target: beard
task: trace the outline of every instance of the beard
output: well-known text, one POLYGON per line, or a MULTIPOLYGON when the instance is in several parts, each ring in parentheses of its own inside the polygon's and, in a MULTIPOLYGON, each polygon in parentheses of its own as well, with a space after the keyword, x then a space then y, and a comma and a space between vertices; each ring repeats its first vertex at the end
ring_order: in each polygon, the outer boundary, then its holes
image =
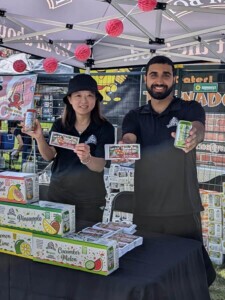
POLYGON ((148 87, 146 83, 146 89, 150 96, 155 99, 158 100, 163 100, 169 96, 174 89, 175 85, 174 83, 169 89, 167 85, 151 85, 151 87, 148 87), (165 92, 155 92, 153 91, 154 87, 155 87, 158 86, 166 88, 165 92))

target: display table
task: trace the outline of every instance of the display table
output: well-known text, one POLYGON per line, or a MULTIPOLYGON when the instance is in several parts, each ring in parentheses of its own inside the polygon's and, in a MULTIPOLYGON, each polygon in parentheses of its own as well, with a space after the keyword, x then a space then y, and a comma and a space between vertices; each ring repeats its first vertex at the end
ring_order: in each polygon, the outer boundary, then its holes
POLYGON ((148 300, 210 300, 200 242, 196 241, 177 237, 153 235, 144 239, 144 244, 136 248, 124 256, 120 260, 120 268, 110 275, 106 277, 80 271, 36 262, 18 257, 5 254, 0 254, 0 299, 5 300, 148 300))

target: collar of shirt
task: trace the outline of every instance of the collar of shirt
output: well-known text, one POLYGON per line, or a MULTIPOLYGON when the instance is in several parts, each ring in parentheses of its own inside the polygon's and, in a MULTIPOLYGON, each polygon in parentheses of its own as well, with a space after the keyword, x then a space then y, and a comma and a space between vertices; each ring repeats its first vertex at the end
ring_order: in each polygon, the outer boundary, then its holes
POLYGON ((141 110, 140 113, 143 114, 152 114, 156 115, 161 116, 168 114, 171 111, 176 111, 181 109, 181 99, 178 98, 174 96, 173 100, 172 101, 169 105, 163 112, 159 114, 153 110, 152 106, 151 105, 151 100, 149 100, 148 104, 144 105, 141 110))

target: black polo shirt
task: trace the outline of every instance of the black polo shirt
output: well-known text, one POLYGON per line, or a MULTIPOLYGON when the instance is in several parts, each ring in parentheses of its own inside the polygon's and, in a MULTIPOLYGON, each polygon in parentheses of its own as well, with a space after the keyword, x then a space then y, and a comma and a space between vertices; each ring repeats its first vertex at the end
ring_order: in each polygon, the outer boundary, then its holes
POLYGON ((137 137, 137 141, 141 146, 141 159, 135 163, 135 176, 134 180, 136 204, 136 214, 147 216, 159 216, 180 215, 198 212, 202 210, 197 177, 196 162, 196 154, 195 149, 186 154, 183 150, 174 147, 174 139, 171 135, 171 132, 175 132, 178 120, 199 121, 205 124, 205 112, 201 105, 195 101, 185 101, 175 97, 166 110, 159 114, 154 111, 151 106, 151 102, 135 110, 132 110, 125 116, 122 127, 123 134, 128 133, 134 133, 137 137))
MULTIPOLYGON (((96 172, 92 171, 85 165, 83 165, 77 155, 71 150, 58 147, 55 147, 57 154, 53 162, 51 182, 49 189, 49 200, 57 202, 61 202, 71 204, 80 204, 84 203, 92 205, 99 204, 101 205, 106 193, 103 177, 103 172, 96 172)), ((61 117, 55 121, 52 127, 51 131, 53 131, 65 134, 76 136, 80 138, 80 143, 87 143, 90 147, 90 151, 92 156, 105 158, 104 145, 114 143, 114 128, 109 122, 105 121, 101 124, 97 124, 92 121, 87 128, 80 136, 75 127, 71 130, 67 130, 62 125, 61 117)))

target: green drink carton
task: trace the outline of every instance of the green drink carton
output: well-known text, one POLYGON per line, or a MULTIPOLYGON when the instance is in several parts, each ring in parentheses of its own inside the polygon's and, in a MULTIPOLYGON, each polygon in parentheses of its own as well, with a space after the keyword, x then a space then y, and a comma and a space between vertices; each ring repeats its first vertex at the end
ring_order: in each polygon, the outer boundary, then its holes
POLYGON ((4 202, 0 202, 0 226, 5 226, 11 228, 16 228, 21 230, 25 230, 29 232, 33 232, 50 235, 57 236, 64 236, 75 231, 75 206, 71 205, 52 203, 50 201, 49 208, 45 201, 45 206, 40 206, 39 202, 32 204, 21 204, 4 202))
POLYGON ((96 242, 89 242, 81 241, 74 239, 72 234, 66 238, 47 237, 49 236, 33 234, 33 259, 36 261, 55 265, 79 270, 93 273, 101 275, 108 275, 114 271, 119 267, 119 261, 118 254, 116 250, 116 241, 111 241, 103 240, 96 242))

